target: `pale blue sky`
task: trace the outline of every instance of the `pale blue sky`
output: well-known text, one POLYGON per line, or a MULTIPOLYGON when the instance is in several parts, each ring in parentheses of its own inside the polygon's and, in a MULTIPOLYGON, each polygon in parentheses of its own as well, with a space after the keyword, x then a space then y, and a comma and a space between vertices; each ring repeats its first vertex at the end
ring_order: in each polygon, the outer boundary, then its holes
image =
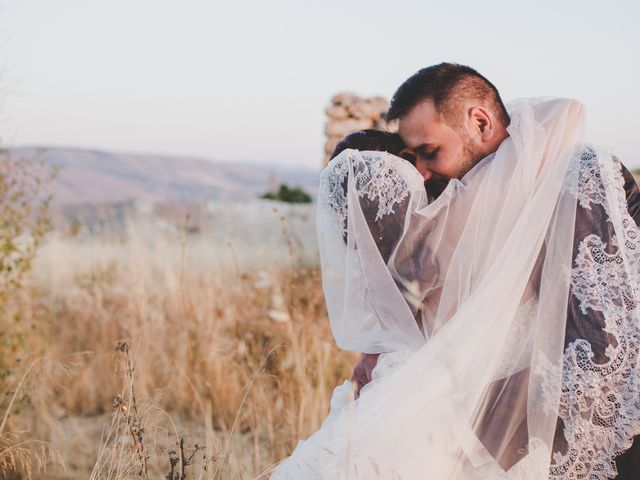
POLYGON ((4 60, 0 137, 5 145, 67 145, 124 151, 191 155, 220 160, 273 162, 318 168, 323 153, 323 109, 335 91, 350 90, 366 95, 390 95, 401 82, 419 68, 442 61, 455 61, 473 66, 495 83, 505 99, 544 95, 571 96, 585 102, 589 115, 589 140, 614 147, 627 165, 640 167, 640 2, 632 0, 479 1, 304 1, 93 0, 0 0, 0 55, 4 60))

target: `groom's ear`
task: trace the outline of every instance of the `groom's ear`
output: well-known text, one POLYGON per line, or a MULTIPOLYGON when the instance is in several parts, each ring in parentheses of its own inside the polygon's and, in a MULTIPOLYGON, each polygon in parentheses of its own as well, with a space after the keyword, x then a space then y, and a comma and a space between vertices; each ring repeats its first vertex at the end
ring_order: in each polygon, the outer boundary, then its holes
POLYGON ((492 117, 488 110, 480 106, 474 106, 469 108, 468 112, 468 119, 470 122, 472 130, 481 142, 486 142, 490 140, 493 134, 494 122, 492 117))

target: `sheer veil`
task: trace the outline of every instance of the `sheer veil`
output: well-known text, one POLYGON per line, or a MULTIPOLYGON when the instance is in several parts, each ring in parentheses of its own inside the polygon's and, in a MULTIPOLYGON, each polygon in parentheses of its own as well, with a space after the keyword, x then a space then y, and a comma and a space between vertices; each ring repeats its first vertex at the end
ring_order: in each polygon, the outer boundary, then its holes
POLYGON ((386 153, 345 150, 323 171, 318 201, 318 230, 325 294, 332 330, 340 348, 368 353, 403 352, 404 363, 334 415, 307 444, 304 455, 294 453, 271 478, 531 479, 552 478, 606 478, 613 472, 612 457, 629 446, 631 437, 640 432, 637 371, 640 233, 626 211, 619 164, 612 154, 583 144, 585 116, 581 103, 565 99, 532 99, 510 103, 509 138, 460 180, 452 180, 439 198, 429 204, 420 175, 405 161, 386 153))

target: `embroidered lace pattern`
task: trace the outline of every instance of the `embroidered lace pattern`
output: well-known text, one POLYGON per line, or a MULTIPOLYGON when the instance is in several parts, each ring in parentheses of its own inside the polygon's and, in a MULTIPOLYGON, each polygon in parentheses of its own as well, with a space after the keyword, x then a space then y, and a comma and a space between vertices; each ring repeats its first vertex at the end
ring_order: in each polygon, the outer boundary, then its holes
POLYGON ((605 205, 606 201, 606 192, 603 185, 598 158, 595 151, 591 148, 584 148, 579 156, 579 161, 573 160, 567 177, 571 184, 571 192, 575 195, 580 206, 591 211, 591 204, 605 205))
POLYGON ((320 185, 320 191, 326 195, 328 204, 337 215, 339 223, 344 226, 347 218, 347 192, 349 177, 352 175, 356 190, 360 198, 366 197, 370 202, 377 202, 378 208, 375 220, 379 220, 386 215, 394 214, 394 207, 409 195, 409 184, 418 173, 410 170, 411 166, 393 155, 376 152, 374 156, 369 152, 347 151, 343 154, 333 159, 322 175, 320 185))
POLYGON ((558 479, 582 479, 603 480, 617 475, 614 459, 631 446, 633 437, 640 434, 640 405, 638 363, 640 359, 640 329, 638 322, 637 290, 638 274, 639 230, 627 211, 620 164, 615 157, 586 148, 568 178, 578 179, 574 192, 580 208, 591 210, 598 204, 606 214, 607 226, 601 236, 591 232, 580 241, 571 274, 571 293, 577 299, 582 315, 594 315, 603 319, 602 337, 607 345, 603 352, 607 361, 598 360, 591 343, 585 339, 578 339, 570 343, 564 351, 561 378, 552 379, 553 369, 547 371, 547 391, 553 398, 553 392, 560 392, 559 417, 563 421, 566 446, 563 452, 554 452, 549 478, 558 479), (607 196, 607 186, 615 188, 614 198, 607 196), (615 229, 615 225, 621 225, 622 229, 615 229))

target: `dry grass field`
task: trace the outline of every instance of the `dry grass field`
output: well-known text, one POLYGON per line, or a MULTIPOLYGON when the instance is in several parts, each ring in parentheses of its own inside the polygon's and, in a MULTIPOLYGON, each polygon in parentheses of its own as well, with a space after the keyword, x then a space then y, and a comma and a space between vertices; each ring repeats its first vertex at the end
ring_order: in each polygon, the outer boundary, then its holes
POLYGON ((242 234, 227 242, 211 240, 215 235, 204 232, 145 230, 133 222, 122 238, 72 238, 53 232, 44 242, 34 262, 26 293, 20 299, 21 321, 26 327, 21 349, 15 354, 16 364, 4 381, 10 386, 3 400, 6 422, 0 430, 4 475, 21 478, 30 472, 36 478, 97 478, 238 479, 266 478, 270 466, 289 453, 298 441, 316 430, 327 413, 332 389, 350 375, 355 355, 337 350, 327 322, 315 247, 304 250, 305 235, 313 234, 313 219, 302 216, 306 227, 291 223, 277 211, 273 235, 261 250, 256 237, 242 243, 242 234), (9 473, 14 467, 22 474, 9 473))

